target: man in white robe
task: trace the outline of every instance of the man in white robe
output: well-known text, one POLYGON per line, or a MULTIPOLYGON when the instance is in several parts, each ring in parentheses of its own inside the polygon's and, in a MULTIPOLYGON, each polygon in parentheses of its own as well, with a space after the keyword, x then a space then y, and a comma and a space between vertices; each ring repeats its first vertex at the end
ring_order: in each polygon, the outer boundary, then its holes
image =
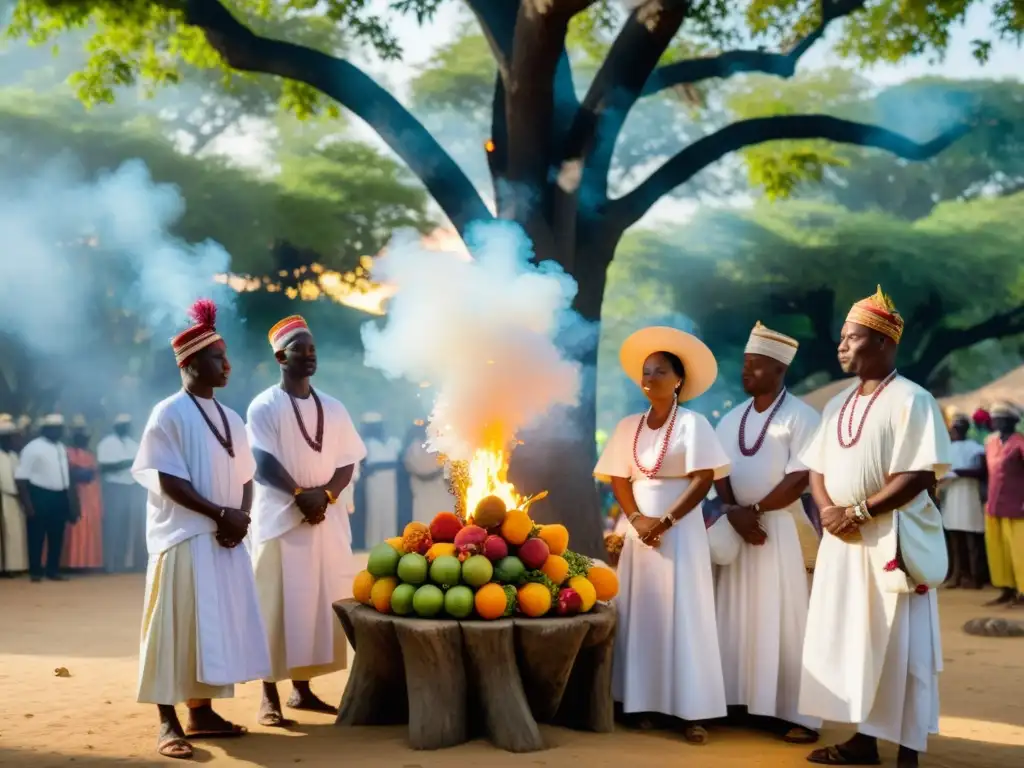
POLYGON ((133 570, 143 570, 148 557, 145 551, 145 500, 131 473, 131 467, 138 451, 138 444, 131 436, 131 416, 122 413, 115 418, 112 432, 99 441, 96 451, 102 481, 103 517, 103 540, 104 570, 109 573, 122 572, 129 568, 129 558, 133 570))
POLYGON ((357 514, 364 514, 365 547, 369 549, 387 539, 399 535, 398 524, 398 469, 402 447, 401 442, 395 437, 387 437, 382 416, 376 413, 368 413, 363 416, 363 436, 367 452, 365 460, 361 467, 359 495, 363 500, 362 509, 357 509, 357 514))
POLYGON ((878 765, 878 738, 899 745, 898 768, 913 768, 927 745, 928 735, 938 731, 938 675, 942 666, 936 587, 943 582, 948 564, 941 515, 928 494, 951 465, 950 441, 939 406, 926 390, 896 374, 895 360, 904 322, 880 287, 875 295, 854 305, 843 327, 838 352, 842 369, 859 380, 827 404, 819 430, 800 457, 811 472, 811 487, 825 529, 816 565, 809 610, 800 693, 800 712, 831 721, 856 724, 858 731, 848 742, 812 751, 808 761, 821 764, 878 765))
POLYGON ((171 341, 183 381, 183 389, 155 406, 144 429, 131 473, 147 491, 147 543, 150 556, 142 625, 138 701, 158 706, 160 725, 157 752, 166 757, 189 759, 194 754, 189 739, 237 737, 245 734, 245 728, 229 723, 212 709, 211 699, 233 697, 234 684, 262 679, 269 674, 270 664, 250 560, 244 547, 239 547, 248 530, 255 465, 241 417, 214 399, 215 389, 226 386, 230 370, 225 345, 215 327, 215 306, 202 299, 191 310, 195 324, 171 341), (185 730, 178 721, 175 705, 186 701, 189 714, 185 730))
POLYGON ((366 450, 343 403, 311 387, 310 380, 317 368, 316 344, 304 319, 293 315, 274 325, 268 338, 282 372, 280 383, 259 394, 248 408, 247 427, 257 466, 252 529, 254 569, 271 657, 271 673, 264 679, 259 724, 276 728, 294 723, 283 717, 276 683, 290 678, 294 689, 287 703, 290 708, 336 714, 336 708, 322 701, 310 690, 310 679, 346 668, 347 642, 332 608, 334 602, 351 595, 352 551, 346 504, 338 504, 366 450))
POLYGON ((808 471, 798 457, 813 435, 820 420, 817 412, 785 389, 785 373, 797 353, 798 341, 757 324, 751 334, 746 348, 742 376, 744 391, 752 397, 725 415, 715 429, 730 462, 730 474, 714 483, 730 523, 744 541, 736 560, 717 571, 716 608, 727 704, 746 708, 750 715, 777 719, 785 725, 785 741, 803 744, 817 742, 820 719, 799 714, 798 702, 809 593, 796 518, 805 516, 801 496, 808 484, 808 471))
POLYGON ((17 424, 9 417, 0 419, 0 576, 8 577, 28 570, 28 554, 26 524, 25 518, 20 502, 15 476, 18 465, 18 455, 15 451, 14 439, 18 432, 17 424))

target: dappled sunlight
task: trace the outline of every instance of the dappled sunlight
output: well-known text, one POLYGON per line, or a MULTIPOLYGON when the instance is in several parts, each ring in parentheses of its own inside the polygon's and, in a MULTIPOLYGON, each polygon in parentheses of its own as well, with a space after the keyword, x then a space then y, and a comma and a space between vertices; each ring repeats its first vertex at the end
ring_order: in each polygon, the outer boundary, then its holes
POLYGON ((940 720, 940 733, 943 737, 995 745, 1024 747, 1024 727, 986 720, 942 716, 940 720))

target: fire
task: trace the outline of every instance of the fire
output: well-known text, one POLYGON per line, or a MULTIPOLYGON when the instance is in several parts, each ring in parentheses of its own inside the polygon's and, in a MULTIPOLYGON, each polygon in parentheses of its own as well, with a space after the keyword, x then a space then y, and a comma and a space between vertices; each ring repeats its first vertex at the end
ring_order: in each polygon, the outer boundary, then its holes
POLYGON ((518 508, 521 498, 506 478, 508 464, 506 451, 499 449, 479 449, 474 454, 468 466, 468 481, 465 493, 465 509, 467 518, 471 518, 479 502, 487 496, 495 495, 504 501, 508 509, 518 508))

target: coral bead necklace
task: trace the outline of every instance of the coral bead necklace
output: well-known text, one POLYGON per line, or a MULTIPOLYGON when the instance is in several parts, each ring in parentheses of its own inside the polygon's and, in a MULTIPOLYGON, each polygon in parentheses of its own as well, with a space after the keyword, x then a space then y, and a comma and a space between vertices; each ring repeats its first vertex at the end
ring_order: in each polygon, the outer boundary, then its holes
POLYGON ((837 422, 837 434, 840 447, 844 449, 850 449, 859 442, 868 416, 875 402, 882 392, 896 377, 897 371, 893 370, 886 378, 882 380, 871 396, 855 432, 853 426, 857 403, 861 395, 862 384, 858 384, 847 398, 840 410, 837 422), (849 414, 846 437, 843 433, 843 420, 848 407, 849 414))
POLYGON ((639 471, 649 479, 654 478, 660 470, 664 461, 672 435, 678 409, 678 402, 673 407, 668 421, 667 430, 663 439, 654 467, 649 469, 641 464, 638 454, 639 439, 644 427, 648 422, 651 409, 640 419, 633 441, 633 459, 639 471))
POLYGON ((741 419, 738 437, 740 451, 743 456, 748 457, 752 457, 757 454, 762 446, 769 428, 774 418, 777 414, 786 399, 787 393, 784 389, 774 407, 768 416, 759 435, 752 448, 746 448, 746 423, 749 415, 754 406, 754 400, 751 400, 741 419))

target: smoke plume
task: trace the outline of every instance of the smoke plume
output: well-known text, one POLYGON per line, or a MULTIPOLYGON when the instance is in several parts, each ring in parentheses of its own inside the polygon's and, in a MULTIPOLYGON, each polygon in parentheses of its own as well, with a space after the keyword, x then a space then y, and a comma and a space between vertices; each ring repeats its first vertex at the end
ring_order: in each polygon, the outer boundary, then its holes
POLYGON ((506 448, 520 431, 530 426, 553 407, 577 404, 582 374, 578 362, 568 359, 556 340, 573 337, 572 327, 583 322, 570 309, 577 290, 576 282, 552 262, 532 263, 530 242, 519 226, 506 222, 478 224, 468 235, 475 260, 456 254, 424 250, 415 236, 400 233, 374 267, 374 278, 398 287, 382 326, 369 322, 362 328, 366 364, 379 369, 388 377, 430 383, 438 394, 428 426, 429 446, 455 460, 469 459, 477 448, 506 448))

